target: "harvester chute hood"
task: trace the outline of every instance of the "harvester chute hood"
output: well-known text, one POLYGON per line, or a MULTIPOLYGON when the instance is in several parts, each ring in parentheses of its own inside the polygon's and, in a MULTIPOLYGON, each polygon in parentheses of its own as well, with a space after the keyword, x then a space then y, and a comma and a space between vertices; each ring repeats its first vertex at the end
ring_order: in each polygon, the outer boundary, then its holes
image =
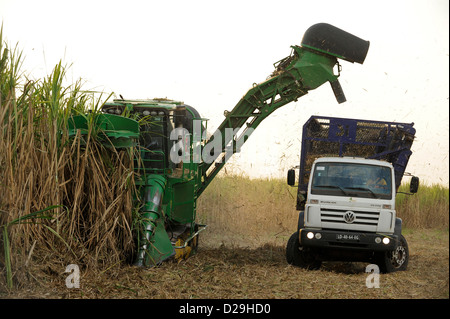
POLYGON ((320 23, 312 26, 305 32, 301 44, 304 47, 340 58, 349 62, 356 62, 362 64, 364 61, 368 52, 370 42, 362 39, 329 24, 324 23, 320 23))

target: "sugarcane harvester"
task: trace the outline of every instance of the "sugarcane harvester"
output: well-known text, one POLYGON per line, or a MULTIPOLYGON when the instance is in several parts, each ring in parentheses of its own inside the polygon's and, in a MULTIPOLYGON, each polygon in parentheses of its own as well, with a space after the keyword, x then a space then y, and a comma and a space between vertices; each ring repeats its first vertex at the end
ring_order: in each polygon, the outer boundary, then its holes
MULTIPOLYGON (((98 123, 106 136, 105 143, 117 148, 133 147, 138 155, 135 164, 136 175, 135 180, 139 188, 140 216, 143 222, 135 264, 148 267, 156 265, 169 258, 185 258, 197 249, 199 233, 207 226, 196 224, 196 201, 218 173, 232 154, 237 152, 257 126, 278 108, 293 101, 329 81, 338 103, 345 102, 345 97, 338 80, 341 69, 338 59, 362 64, 367 54, 370 43, 329 24, 321 23, 312 26, 305 32, 300 46, 294 45, 290 55, 274 64, 275 70, 263 83, 254 84, 231 111, 224 111, 225 119, 210 137, 206 136, 207 123, 194 108, 181 102, 164 99, 142 100, 132 100, 116 99, 112 102, 105 103, 102 109, 103 113, 98 123), (147 116, 148 121, 140 121, 147 116)), ((74 116, 70 123, 70 132, 73 136, 79 129, 83 130, 86 120, 86 116, 74 116)))

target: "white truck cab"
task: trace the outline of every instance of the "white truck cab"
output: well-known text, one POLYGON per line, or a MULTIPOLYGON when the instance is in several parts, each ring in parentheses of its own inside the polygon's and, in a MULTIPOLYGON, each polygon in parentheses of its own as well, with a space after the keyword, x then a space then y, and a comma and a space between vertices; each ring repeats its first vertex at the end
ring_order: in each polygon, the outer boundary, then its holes
POLYGON ((298 231, 292 235, 287 248, 287 258, 289 263, 306 268, 314 269, 320 267, 322 261, 329 260, 370 261, 378 264, 383 272, 388 272, 405 269, 407 265, 409 256, 408 247, 405 239, 401 234, 401 219, 397 218, 395 208, 396 191, 394 169, 392 165, 385 161, 351 157, 324 157, 315 160, 312 167, 308 185, 307 198, 304 211, 300 213, 298 231))

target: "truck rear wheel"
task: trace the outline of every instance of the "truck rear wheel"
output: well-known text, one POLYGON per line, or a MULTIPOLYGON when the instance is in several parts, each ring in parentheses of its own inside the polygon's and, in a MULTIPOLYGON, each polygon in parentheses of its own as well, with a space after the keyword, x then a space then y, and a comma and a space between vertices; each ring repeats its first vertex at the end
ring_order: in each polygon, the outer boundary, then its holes
POLYGON ((385 273, 389 273, 397 271, 402 271, 406 270, 408 264, 409 258, 409 251, 407 242, 403 235, 400 235, 398 246, 395 250, 386 252, 382 255, 379 261, 379 265, 381 272, 385 273))
POLYGON ((312 253, 307 249, 301 246, 299 242, 299 232, 297 231, 289 238, 286 249, 286 258, 288 263, 295 266, 307 269, 315 270, 313 269, 319 269, 321 265, 321 261, 315 259, 312 253))

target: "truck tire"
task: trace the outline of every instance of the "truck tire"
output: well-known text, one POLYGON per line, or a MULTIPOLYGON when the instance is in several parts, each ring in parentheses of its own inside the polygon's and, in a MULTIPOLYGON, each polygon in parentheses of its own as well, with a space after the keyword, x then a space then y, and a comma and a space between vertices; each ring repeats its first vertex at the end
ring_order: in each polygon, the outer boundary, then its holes
POLYGON ((321 261, 315 259, 313 255, 306 249, 301 246, 299 242, 299 232, 297 231, 289 238, 286 249, 286 259, 289 264, 299 267, 312 270, 319 269, 321 265, 321 261))
POLYGON ((398 247, 394 250, 383 253, 380 257, 379 263, 380 271, 383 273, 389 273, 399 271, 406 271, 409 260, 409 250, 407 242, 403 235, 400 235, 399 240, 398 247))

